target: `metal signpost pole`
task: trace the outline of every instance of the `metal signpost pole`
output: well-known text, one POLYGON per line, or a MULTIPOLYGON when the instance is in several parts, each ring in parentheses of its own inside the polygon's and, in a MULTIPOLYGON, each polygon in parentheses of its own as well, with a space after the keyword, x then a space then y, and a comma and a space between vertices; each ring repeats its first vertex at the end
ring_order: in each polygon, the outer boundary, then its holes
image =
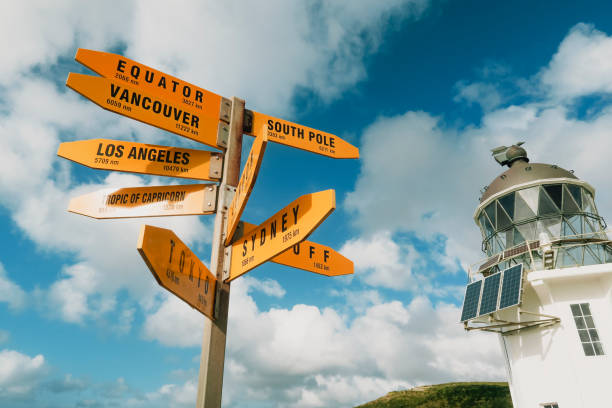
POLYGON ((244 100, 233 97, 229 129, 229 135, 225 154, 222 179, 219 188, 217 211, 215 219, 210 268, 217 278, 217 290, 215 302, 215 319, 205 319, 202 346, 196 408, 221 408, 224 365, 230 287, 229 283, 223 283, 224 247, 227 210, 239 181, 243 130, 244 100))

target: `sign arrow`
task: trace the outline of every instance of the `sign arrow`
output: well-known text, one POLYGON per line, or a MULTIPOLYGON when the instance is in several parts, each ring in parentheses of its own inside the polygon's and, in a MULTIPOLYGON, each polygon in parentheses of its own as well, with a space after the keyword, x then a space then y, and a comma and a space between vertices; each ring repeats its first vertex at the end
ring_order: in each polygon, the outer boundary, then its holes
POLYGON ((255 139, 252 146, 242 173, 233 199, 228 210, 228 221, 225 245, 229 245, 233 237, 251 192, 254 186, 264 154, 267 142, 267 132, 265 132, 255 139))
MULTIPOLYGON (((354 273, 354 266, 353 262, 330 247, 307 240, 303 240, 270 260, 271 262, 315 273, 327 276, 334 276, 345 275, 354 273)), ((245 231, 254 230, 257 226, 243 221, 243 227, 245 231)))
POLYGON ((214 298, 216 285, 216 279, 210 271, 184 243, 170 230, 143 224, 137 246, 139 252, 158 284, 174 294, 207 317, 213 319, 214 298))
POLYGON ((217 184, 191 184, 186 185, 139 187, 114 189, 110 188, 100 190, 71 199, 67 211, 99 219, 145 217, 158 216, 189 215, 202 215, 214 213, 216 208, 216 196, 217 184))
POLYGON ((79 48, 76 53, 75 60, 105 78, 114 80, 124 85, 137 88, 162 97, 177 104, 214 119, 219 119, 229 122, 229 111, 231 107, 231 102, 221 96, 172 76, 144 65, 120 55, 110 53, 79 48))
POLYGON ((100 77, 74 73, 69 73, 66 84, 70 88, 105 109, 196 141, 217 148, 217 136, 220 125, 219 120, 202 115, 192 108, 187 108, 173 101, 169 101, 160 96, 125 85, 121 82, 100 77))
POLYGON ((331 189, 315 193, 304 195, 300 197, 254 229, 246 232, 243 237, 225 249, 229 256, 225 258, 230 260, 227 280, 231 281, 263 263, 280 254, 289 248, 307 238, 310 233, 335 209, 335 191, 331 189))
POLYGON ((95 169, 109 170, 204 180, 217 181, 221 178, 223 155, 215 152, 121 141, 105 139, 94 139, 61 143, 56 155, 95 169))
POLYGON ((344 140, 333 134, 325 132, 253 111, 249 111, 252 115, 252 124, 249 128, 245 129, 245 133, 254 136, 258 136, 263 133, 265 128, 268 132, 268 139, 271 141, 326 156, 339 159, 355 158, 359 158, 359 149, 344 140))

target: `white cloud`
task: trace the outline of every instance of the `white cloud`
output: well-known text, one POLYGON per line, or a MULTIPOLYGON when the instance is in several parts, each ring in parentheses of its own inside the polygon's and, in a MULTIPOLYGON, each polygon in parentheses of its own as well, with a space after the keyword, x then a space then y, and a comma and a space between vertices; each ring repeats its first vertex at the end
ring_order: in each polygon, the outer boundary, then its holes
POLYGON ((496 133, 501 134, 507 138, 514 134, 518 137, 523 132, 529 129, 530 124, 535 120, 539 109, 535 106, 518 106, 512 105, 492 112, 483 117, 483 130, 491 134, 496 133))
POLYGON ((391 390, 405 389, 410 388, 410 383, 402 381, 391 381, 376 377, 326 375, 315 375, 313 379, 316 389, 308 389, 301 387, 296 387, 288 391, 288 394, 296 397, 296 402, 285 405, 286 407, 307 408, 329 407, 332 401, 335 407, 346 407, 353 406, 356 401, 368 401, 373 395, 378 396, 384 395, 391 390))
MULTIPOLYGON (((94 292, 97 285, 96 279, 99 277, 94 270, 86 265, 78 264, 65 269, 64 274, 69 277, 57 281, 50 286, 48 295, 51 303, 59 306, 59 312, 63 319, 69 322, 78 323, 82 323, 85 316, 92 312, 88 304, 88 297, 94 292)), ((109 305, 111 310, 115 305, 109 305)))
POLYGON ((396 301, 376 303, 368 307, 353 320, 349 320, 332 309, 298 304, 289 309, 272 308, 266 311, 260 311, 248 293, 249 286, 238 279, 232 285, 228 339, 228 347, 224 385, 224 403, 232 407, 266 401, 275 401, 278 407, 303 407, 352 406, 375 398, 393 389, 444 381, 478 379, 502 379, 504 372, 497 342, 488 337, 466 333, 458 322, 459 308, 445 304, 432 305, 426 298, 417 298, 406 304, 396 301), (478 367, 472 372, 464 370, 473 361, 478 361, 478 367), (451 346, 456 343, 463 352, 458 354, 451 346), (351 389, 350 393, 341 391, 351 389))
POLYGON ((379 231, 412 231, 422 240, 434 242, 441 236, 447 237, 446 252, 440 253, 438 261, 445 268, 452 271, 458 269, 453 259, 458 258, 464 263, 480 259, 479 231, 470 219, 476 206, 479 187, 488 184, 498 170, 489 161, 489 154, 486 149, 489 144, 496 146, 498 135, 470 133, 460 135, 456 130, 443 128, 439 119, 424 112, 408 112, 394 117, 382 117, 364 131, 361 150, 361 171, 354 190, 346 196, 345 207, 357 214, 355 224, 363 231, 364 239, 379 231))
POLYGON ((453 305, 439 305, 436 311, 439 324, 438 332, 431 340, 431 348, 436 351, 433 357, 428 363, 433 368, 453 373, 454 377, 466 381, 480 381, 484 378, 483 374, 492 370, 490 378, 505 378, 505 373, 501 364, 500 351, 497 334, 476 331, 468 332, 463 332, 463 335, 457 335, 459 331, 457 320, 459 310, 453 305), (474 352, 474 347, 480 347, 477 358, 467 359, 463 357, 474 352))
MULTIPOLYGON (((205 317, 176 296, 165 292, 160 296, 162 300, 156 309, 152 309, 145 319, 142 335, 145 339, 158 341, 162 344, 169 346, 188 347, 200 346, 202 338, 205 317)), ((247 276, 240 279, 241 283, 239 287, 246 288, 244 292, 240 292, 238 296, 247 292, 258 291, 268 296, 280 298, 285 295, 285 291, 278 282, 270 279, 260 280, 247 276)), ((233 304, 237 301, 232 301, 230 309, 234 308, 233 304)), ((232 290, 231 300, 235 297, 232 290)))
POLYGON ((347 241, 339 251, 354 262, 356 276, 368 284, 374 286, 378 286, 400 290, 407 290, 414 289, 416 283, 412 271, 413 266, 416 260, 416 251, 413 246, 408 244, 400 246, 393 240, 389 231, 382 231, 369 236, 347 241))
POLYGON ((188 407, 192 407, 196 399, 197 391, 197 381, 189 380, 180 385, 174 384, 165 384, 156 391, 152 393, 147 394, 147 399, 156 406, 163 406, 173 408, 188 407))
POLYGON ((336 296, 342 298, 344 302, 341 309, 344 314, 349 314, 352 312, 358 314, 363 314, 372 305, 383 303, 383 296, 376 290, 354 290, 344 289, 341 291, 333 290, 331 293, 332 296, 336 296))
POLYGON ((20 309, 24 307, 26 302, 26 294, 22 288, 16 283, 9 279, 3 265, 0 262, 0 302, 4 302, 8 303, 9 307, 14 310, 20 309))
POLYGON ((266 295, 274 297, 281 298, 285 295, 286 292, 280 285, 277 281, 270 279, 259 280, 248 276, 243 277, 245 278, 241 278, 243 284, 248 286, 250 290, 260 291, 266 295))
POLYGON ((465 101, 469 106, 475 103, 479 104, 485 111, 489 111, 497 107, 502 103, 504 99, 502 95, 495 85, 484 82, 479 82, 467 83, 464 81, 459 81, 456 86, 458 92, 454 99, 455 102, 461 102, 465 101))
POLYGON ((612 69, 612 38, 589 24, 580 23, 573 27, 561 43, 556 54, 552 58, 548 66, 539 73, 539 80, 542 86, 554 98, 564 100, 601 92, 608 93, 612 92, 612 77, 610 73, 612 69))
POLYGON ((73 53, 78 39, 78 46, 100 48, 117 41, 127 28, 132 17, 131 6, 127 1, 117 4, 96 3, 85 6, 81 2, 73 0, 60 0, 53 3, 38 0, 25 3, 1 2, 0 7, 0 47, 4 56, 4 62, 0 70, 0 85, 9 83, 16 77, 36 66, 44 68, 57 63, 59 56, 73 53), (19 46, 15 46, 15 39, 19 39, 19 46))
POLYGON ((0 351, 0 397, 7 397, 22 396, 29 393, 38 383, 46 371, 45 359, 41 354, 31 357, 13 350, 4 349, 0 351))
POLYGON ((323 1, 314 3, 290 2, 276 0, 263 3, 232 1, 213 3, 189 2, 183 7, 168 8, 164 3, 144 1, 136 3, 136 12, 126 54, 132 58, 167 71, 217 93, 227 96, 235 95, 246 98, 248 107, 261 111, 285 115, 292 110, 291 100, 296 90, 304 89, 326 100, 332 99, 366 76, 364 57, 377 50, 384 32, 392 21, 407 18, 419 18, 430 2, 426 0, 396 0, 384 2, 323 1), (231 24, 219 16, 231 16, 231 24), (181 21, 181 29, 177 30, 174 21, 181 21), (194 47, 193 39, 197 39, 198 46, 194 47))
POLYGON ((147 316, 143 328, 143 338, 151 340, 156 340, 165 345, 185 347, 191 347, 201 344, 205 317, 200 313, 172 294, 170 295, 164 295, 164 300, 160 307, 153 313, 147 316))
POLYGON ((121 312, 113 329, 120 334, 125 334, 129 333, 132 327, 134 320, 136 309, 134 308, 124 308, 121 312))
MULTIPOLYGON (((465 332, 458 322, 459 308, 445 304, 433 305, 425 298, 417 298, 406 304, 396 301, 384 302, 377 296, 351 320, 332 309, 298 304, 288 309, 274 308, 264 311, 258 308, 250 293, 261 288, 257 280, 251 278, 234 281, 232 286, 224 385, 224 405, 235 407, 274 401, 275 406, 286 407, 350 406, 373 399, 391 390, 436 382, 473 379, 503 379, 503 368, 497 343, 490 338, 465 332), (456 343, 464 352, 457 356, 451 345, 456 343), (471 371, 464 370, 473 361, 478 361, 477 368, 471 371), (340 392, 357 386, 354 392, 340 392)), ((203 316, 173 296, 168 296, 159 309, 146 319, 143 337, 172 346, 199 346, 201 342, 203 316)), ((180 387, 185 388, 184 404, 193 403, 195 392, 188 392, 197 382, 195 375, 183 384, 168 384, 146 397, 148 401, 161 400, 180 387)), ((170 403, 181 406, 181 401, 166 401, 170 403)))

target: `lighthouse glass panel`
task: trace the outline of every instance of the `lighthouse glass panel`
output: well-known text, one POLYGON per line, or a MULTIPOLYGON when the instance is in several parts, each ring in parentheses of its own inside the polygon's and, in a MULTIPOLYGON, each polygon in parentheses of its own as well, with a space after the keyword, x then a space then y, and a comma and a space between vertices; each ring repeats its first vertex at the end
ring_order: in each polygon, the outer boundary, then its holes
MULTIPOLYGON (((612 244, 600 242, 608 240, 603 219, 598 215, 591 192, 580 185, 569 183, 555 183, 534 186, 510 192, 488 203, 477 216, 483 238, 483 250, 488 257, 502 253, 507 253, 516 258, 514 262, 493 266, 489 273, 498 271, 513 264, 523 263, 526 270, 540 269, 542 265, 536 253, 541 239, 545 239, 551 242, 555 254, 553 268, 559 268, 580 265, 606 263, 612 261, 612 244), (530 243, 535 243, 531 250, 516 250, 530 243)), ((511 260, 504 254, 503 261, 511 260)))
POLYGON ((579 203, 582 201, 576 201, 575 196, 571 193, 570 186, 580 191, 579 187, 571 185, 565 185, 563 191, 563 213, 576 213, 580 212, 580 208, 579 203))
POLYGON ((562 185, 560 184, 555 184, 553 185, 546 185, 545 184, 544 189, 548 194, 555 204, 557 208, 561 208, 562 207, 561 202, 562 204, 562 185))

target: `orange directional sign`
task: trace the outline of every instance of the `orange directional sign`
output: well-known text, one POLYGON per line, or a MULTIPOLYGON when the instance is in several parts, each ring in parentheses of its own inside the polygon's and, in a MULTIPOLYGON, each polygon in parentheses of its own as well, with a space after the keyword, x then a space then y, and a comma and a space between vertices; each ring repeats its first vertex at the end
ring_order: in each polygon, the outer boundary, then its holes
POLYGON ((222 168, 222 154, 214 152, 121 141, 105 139, 88 140, 60 143, 57 155, 94 169, 110 170, 194 179, 216 181, 221 178, 222 168))
POLYGON ((228 224, 225 244, 229 245, 232 239, 251 192, 255 183, 265 150, 267 142, 267 131, 255 139, 243 170, 233 199, 228 210, 228 224))
MULTIPOLYGON (((328 246, 322 245, 308 240, 304 240, 271 259, 270 262, 281 264, 287 266, 312 272, 327 276, 336 276, 350 274, 354 273, 354 266, 353 262, 328 246)), ((243 222, 245 231, 254 230, 256 225, 243 222)))
POLYGON ((170 230, 147 225, 143 225, 140 234, 137 247, 140 254, 158 283, 209 318, 213 318, 214 297, 216 284, 216 279, 210 271, 182 241, 170 230))
POLYGON ((304 240, 335 208, 335 190, 327 190, 302 196, 278 212, 266 221, 250 231, 246 232, 243 237, 226 249, 231 252, 228 279, 231 281, 266 261, 278 255, 294 245, 304 240))
POLYGON ((69 73, 66 85, 103 108, 162 129, 217 148, 217 136, 219 128, 219 119, 203 116, 193 108, 187 108, 173 101, 169 101, 160 96, 127 86, 122 82, 99 77, 73 73, 69 73))
POLYGON ((87 216, 100 219, 181 215, 198 215, 211 214, 215 212, 217 186, 213 184, 193 184, 187 185, 140 187, 113 189, 103 189, 71 199, 68 211, 87 216))
POLYGON ((74 59, 103 77, 115 80, 129 86, 134 87, 159 96, 188 108, 192 108, 202 115, 217 119, 222 119, 229 123, 229 110, 231 103, 220 96, 204 89, 119 55, 115 54, 79 48, 74 59))
POLYGON ((252 125, 251 130, 245 133, 255 136, 259 136, 264 129, 268 129, 268 139, 271 141, 334 158, 359 158, 359 149, 335 135, 297 124, 253 111, 252 112, 252 125))

